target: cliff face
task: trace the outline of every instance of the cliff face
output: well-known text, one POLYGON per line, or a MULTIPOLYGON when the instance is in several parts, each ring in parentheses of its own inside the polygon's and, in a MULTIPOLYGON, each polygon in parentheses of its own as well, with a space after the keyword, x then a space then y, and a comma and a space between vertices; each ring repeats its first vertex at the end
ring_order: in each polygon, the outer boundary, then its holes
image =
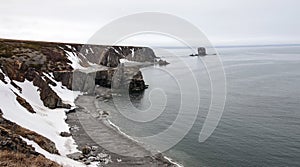
POLYGON ((112 88, 115 91, 119 90, 119 91, 123 90, 127 91, 128 89, 130 93, 136 92, 140 92, 146 89, 148 87, 147 86, 144 81, 143 78, 142 74, 137 67, 128 67, 120 66, 119 68, 115 69, 99 71, 96 72, 95 80, 95 84, 101 86, 108 88, 112 88))
POLYGON ((145 47, 122 46, 109 46, 89 45, 84 45, 81 49, 80 47, 80 51, 86 58, 87 56, 87 60, 93 63, 100 64, 109 67, 117 67, 120 63, 120 59, 126 59, 131 61, 144 62, 149 62, 154 63, 157 57, 155 55, 152 49, 145 47))
MULTIPOLYGON (((85 45, 79 44, 56 43, 44 42, 22 41, 0 39, 0 68, 6 76, 8 76, 11 80, 11 84, 15 86, 14 81, 23 82, 26 80, 33 82, 33 84, 39 88, 40 97, 46 107, 52 108, 70 108, 70 105, 64 104, 58 95, 52 90, 51 85, 56 86, 51 80, 48 74, 53 75, 54 79, 60 82, 69 89, 72 89, 74 73, 73 71, 76 66, 84 67, 88 68, 93 64, 101 65, 108 68, 94 73, 83 73, 81 77, 82 81, 75 81, 84 86, 84 82, 95 82, 90 85, 85 85, 88 87, 98 84, 102 86, 109 87, 111 86, 111 82, 115 69, 120 63, 120 59, 127 59, 131 61, 146 62, 155 62, 156 57, 154 53, 150 48, 144 47, 120 46, 85 45)), ((141 73, 138 71, 134 78, 130 80, 129 87, 130 91, 141 91, 146 88, 141 73)), ((0 73, 0 80, 5 82, 3 73, 0 73)), ((86 91, 84 90, 88 88, 82 88, 78 90, 86 91)))
MULTIPOLYGON (((16 41, 4 40, 0 40, 0 67, 4 74, 10 78, 12 86, 14 81, 23 82, 26 80, 33 82, 35 86, 39 87, 41 100, 44 102, 44 105, 50 108, 70 108, 70 106, 63 103, 59 96, 53 91, 49 85, 53 84, 49 78, 44 75, 56 71, 70 71, 73 69, 69 63, 71 63, 68 58, 60 47, 60 45, 49 43, 30 42, 16 41)), ((19 88, 20 92, 23 91, 19 88)))
MULTIPOLYGON (((126 46, 110 46, 90 45, 59 43, 10 40, 0 39, 0 87, 1 91, 0 116, 0 166, 7 162, 2 161, 3 153, 7 156, 13 154, 31 155, 31 158, 41 157, 45 163, 47 159, 39 154, 35 149, 27 144, 24 139, 34 142, 42 149, 51 154, 59 154, 63 155, 71 152, 76 149, 72 137, 65 137, 58 135, 62 132, 68 132, 69 128, 65 123, 65 110, 74 107, 75 92, 69 90, 79 90, 84 92, 93 93, 96 85, 106 88, 126 88, 131 92, 140 92, 147 88, 139 68, 119 66, 121 59, 127 59, 131 61, 148 62, 154 62, 156 58, 154 53, 150 48, 126 46)), ((44 163, 37 166, 47 166, 44 163)))

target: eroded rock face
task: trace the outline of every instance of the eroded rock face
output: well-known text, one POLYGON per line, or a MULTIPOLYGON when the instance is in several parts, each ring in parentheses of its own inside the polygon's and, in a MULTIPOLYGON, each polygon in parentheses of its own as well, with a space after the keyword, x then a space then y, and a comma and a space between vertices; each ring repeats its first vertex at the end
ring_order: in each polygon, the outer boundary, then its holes
POLYGON ((33 85, 39 87, 40 91, 40 97, 43 102, 43 104, 51 109, 60 108, 70 108, 72 107, 68 104, 64 104, 59 96, 53 91, 49 85, 49 83, 41 77, 47 77, 40 74, 34 70, 29 70, 27 71, 26 72, 26 79, 33 82, 33 85))
POLYGON ((144 62, 149 62, 153 63, 157 57, 155 55, 154 51, 151 49, 147 47, 143 47, 123 46, 105 46, 89 45, 85 45, 81 48, 80 52, 83 56, 87 58, 90 62, 103 65, 109 67, 117 67, 120 63, 120 59, 126 59, 131 61, 144 62))
POLYGON ((95 82, 96 84, 107 88, 111 88, 111 87, 113 76, 115 72, 115 70, 113 69, 108 69, 110 70, 105 70, 96 72, 95 82))
MULTIPOLYGON (((17 88, 17 85, 12 81, 24 82, 26 78, 27 80, 32 81, 35 86, 39 87, 40 93, 40 97, 46 107, 48 107, 52 109, 57 108, 70 108, 70 105, 64 104, 58 95, 53 91, 49 85, 53 85, 52 81, 46 78, 43 73, 48 73, 56 71, 71 71, 73 70, 69 63, 70 63, 63 49, 61 49, 59 45, 54 43, 53 43, 22 41, 4 40, 0 40, 0 67, 4 74, 10 78, 11 84, 17 88)), ((19 98, 19 102, 22 102, 23 100, 19 98)), ((23 106, 28 106, 25 102, 23 106)))
POLYGON ((125 57, 127 60, 141 62, 149 62, 154 63, 156 58, 155 54, 152 49, 151 49, 147 47, 139 47, 141 48, 137 48, 133 49, 133 53, 131 54, 126 55, 126 57, 125 57))
POLYGON ((72 71, 56 71, 54 72, 53 73, 54 79, 57 81, 61 82, 64 87, 65 85, 68 89, 72 90, 73 73, 72 71))
POLYGON ((113 69, 101 71, 97 71, 95 81, 96 84, 107 88, 111 88, 115 90, 121 89, 126 91, 133 92, 139 92, 144 91, 147 87, 147 86, 144 81, 143 78, 141 71, 136 67, 125 67, 121 65, 117 69, 113 69))
POLYGON ((108 67, 117 67, 120 63, 120 59, 124 56, 121 54, 117 53, 116 49, 112 48, 114 47, 110 47, 108 48, 107 48, 103 55, 101 59, 100 64, 108 67))

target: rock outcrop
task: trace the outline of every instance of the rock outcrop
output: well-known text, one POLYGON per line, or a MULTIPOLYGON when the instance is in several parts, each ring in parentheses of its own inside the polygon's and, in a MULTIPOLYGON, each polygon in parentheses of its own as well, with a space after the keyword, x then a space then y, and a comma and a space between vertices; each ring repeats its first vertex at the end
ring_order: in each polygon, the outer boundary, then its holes
POLYGON ((1 108, 0 110, 0 166, 33 166, 56 167, 60 167, 60 165, 46 158, 40 153, 36 152, 35 148, 25 142, 20 136, 29 140, 36 142, 40 147, 53 154, 58 154, 57 150, 54 143, 48 139, 34 132, 27 129, 23 128, 16 124, 3 118, 1 108))
POLYGON ((4 150, 18 152, 27 154, 40 155, 40 154, 36 152, 34 148, 32 146, 26 145, 28 144, 24 141, 17 135, 13 133, 9 130, 0 126, 0 150, 4 150))
POLYGON ((31 113, 36 113, 32 107, 26 100, 15 93, 16 97, 16 99, 19 103, 21 105, 25 108, 31 113))
POLYGON ((204 56, 208 55, 206 52, 206 48, 202 47, 200 47, 197 49, 198 53, 196 54, 192 54, 189 56, 204 56))
MULTIPOLYGON (((51 84, 50 80, 44 75, 55 71, 71 71, 73 70, 68 59, 68 58, 58 44, 38 42, 22 41, 4 40, 0 40, 0 67, 4 74, 12 81, 24 82, 25 80, 32 81, 35 86, 39 87, 41 99, 46 107, 48 107, 52 109, 57 108, 70 108, 70 105, 64 104, 60 98, 52 89, 49 85, 51 84)), ((3 81, 2 77, 0 75, 0 79, 3 81)))
MULTIPOLYGON (((19 138, 19 136, 26 138, 35 142, 42 148, 50 153, 55 154, 59 154, 54 143, 50 140, 49 139, 38 134, 37 133, 30 130, 24 128, 15 123, 8 120, 2 117, 2 112, 0 112, 0 127, 2 132, 6 134, 6 136, 2 136, 4 139, 4 137, 13 138, 19 138)), ((20 139, 17 139, 18 141, 16 146, 11 147, 6 149, 11 150, 17 149, 19 147, 23 148, 24 146, 26 151, 27 147, 23 144, 21 143, 24 143, 18 140, 20 139), (18 143, 20 144, 22 145, 18 145, 18 143)), ((21 148, 21 150, 20 152, 24 153, 21 148)), ((1 145, 0 147, 0 151, 4 149, 1 149, 1 145)), ((8 147, 7 144, 6 146, 2 146, 4 147, 8 147)), ((0 141, 5 141, 1 139, 0 141)))
MULTIPOLYGON (((85 57, 86 57, 89 62, 109 67, 117 67, 120 63, 120 59, 126 59, 130 61, 143 62, 147 62, 154 63, 157 57, 156 57, 154 52, 151 48, 145 47, 122 46, 111 46, 91 45, 83 45, 79 52, 85 57)), ((75 50, 77 49, 72 49, 75 50)))
POLYGON ((198 50, 198 54, 199 56, 203 56, 207 55, 206 50, 207 49, 203 47, 199 47, 198 50))
POLYGON ((96 73, 95 80, 95 84, 101 86, 108 88, 111 88, 115 90, 120 90, 120 89, 131 92, 140 92, 146 89, 148 87, 147 86, 144 81, 143 78, 141 71, 136 67, 125 67, 121 65, 119 68, 101 71, 97 71, 96 73))
POLYGON ((73 71, 54 71, 53 74, 55 80, 62 83, 62 85, 67 87, 68 89, 72 90, 73 73, 73 71))

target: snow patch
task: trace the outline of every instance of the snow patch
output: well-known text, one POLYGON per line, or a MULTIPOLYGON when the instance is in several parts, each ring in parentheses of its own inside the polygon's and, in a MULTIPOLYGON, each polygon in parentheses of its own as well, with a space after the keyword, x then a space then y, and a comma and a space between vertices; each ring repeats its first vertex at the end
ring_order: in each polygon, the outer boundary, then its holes
POLYGON ((71 137, 64 137, 60 136, 60 132, 69 132, 69 127, 64 120, 67 118, 66 113, 67 109, 50 109, 44 106, 40 98, 38 91, 38 87, 35 87, 32 82, 26 80, 24 83, 18 82, 14 82, 23 89, 22 93, 18 92, 11 84, 5 84, 2 82, 0 82, 0 98, 1 100, 0 107, 3 113, 3 117, 25 128, 33 131, 49 139, 55 143, 56 147, 61 155, 71 154, 78 151, 74 139, 71 137), (14 92, 26 100, 33 108, 37 113, 35 114, 30 113, 22 106, 17 102, 14 92))
POLYGON ((131 49, 132 57, 133 59, 135 55, 134 49, 131 49))
POLYGON ((56 86, 50 85, 50 86, 57 94, 60 97, 64 103, 69 104, 73 107, 75 107, 75 103, 74 102, 77 97, 82 94, 80 91, 74 91, 70 90, 64 86, 63 86, 61 82, 57 82, 54 78, 52 74, 49 74, 43 73, 45 76, 53 82, 56 83, 56 86))
POLYGON ((124 58, 122 58, 121 60, 120 58, 120 63, 139 63, 135 61, 130 61, 124 58))
POLYGON ((66 51, 65 49, 66 55, 67 53, 68 58, 71 62, 71 65, 73 69, 83 69, 85 68, 80 65, 80 60, 74 52, 66 51))

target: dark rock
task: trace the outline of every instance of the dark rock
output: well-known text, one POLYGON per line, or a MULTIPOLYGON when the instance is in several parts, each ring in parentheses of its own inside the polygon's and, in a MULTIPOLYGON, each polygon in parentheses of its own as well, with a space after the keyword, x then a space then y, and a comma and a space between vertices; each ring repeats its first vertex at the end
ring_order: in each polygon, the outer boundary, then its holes
POLYGON ((22 92, 22 89, 16 84, 14 83, 16 82, 11 81, 10 84, 18 90, 20 91, 18 92, 22 92))
POLYGON ((95 84, 98 85, 103 86, 101 87, 111 88, 111 87, 113 76, 115 72, 115 70, 113 69, 109 69, 107 70, 97 71, 96 74, 95 80, 95 84))
POLYGON ((23 98, 16 94, 15 95, 17 96, 16 99, 19 103, 21 105, 25 108, 28 110, 26 111, 29 111, 31 113, 36 113, 30 104, 23 98))
POLYGON ((129 86, 129 92, 141 92, 148 88, 148 85, 147 87, 143 79, 143 77, 141 71, 138 71, 137 74, 134 75, 131 80, 129 86))
POLYGON ((122 57, 122 55, 116 52, 116 51, 113 47, 110 47, 106 48, 102 57, 101 60, 100 64, 108 67, 116 67, 120 64, 120 60, 122 57))
MULTIPOLYGON (((131 92, 139 92, 143 91, 148 88, 147 87, 143 79, 143 77, 141 71, 140 72, 138 68, 133 67, 129 67, 119 66, 117 70, 112 69, 106 70, 104 70, 96 72, 95 83, 97 85, 108 88, 112 88, 112 84, 114 86, 113 89, 115 90, 120 89, 125 90, 131 92)), ((109 97, 104 96, 100 96, 106 98, 111 98, 110 94, 109 97)))
POLYGON ((146 47, 134 47, 136 48, 132 48, 134 53, 127 54, 125 57, 127 60, 141 62, 150 62, 154 63, 156 58, 158 58, 155 55, 154 51, 150 48, 146 47))
POLYGON ((62 85, 67 87, 67 88, 71 90, 72 88, 73 72, 69 71, 57 71, 53 72, 54 79, 57 81, 62 82, 62 85))
POLYGON ((61 99, 51 88, 47 83, 45 80, 43 80, 41 76, 37 75, 36 75, 33 80, 33 84, 38 87, 39 87, 40 91, 40 97, 46 107, 49 107, 50 109, 61 108, 66 108, 70 109, 71 107, 72 106, 68 104, 64 104, 61 99))
POLYGON ((199 47, 198 49, 198 53, 196 54, 191 54, 190 56, 194 57, 197 56, 204 56, 208 55, 206 52, 206 48, 202 47, 199 47))
POLYGON ((27 145, 27 143, 20 138, 19 135, 17 135, 13 133, 8 129, 4 128, 1 125, 0 128, 0 150, 6 150, 15 152, 19 152, 27 154, 37 155, 41 155, 40 154, 36 152, 34 148, 31 146, 27 145))
POLYGON ((207 55, 206 50, 204 47, 199 47, 198 50, 198 54, 199 56, 203 56, 207 55))
POLYGON ((6 83, 5 78, 3 74, 1 72, 0 75, 0 79, 3 83, 7 84, 7 81, 6 83))
POLYGON ((82 149, 82 154, 84 155, 88 155, 91 151, 91 147, 87 146, 84 146, 82 149))
POLYGON ((90 165, 91 163, 91 161, 89 160, 87 160, 83 163, 86 165, 90 165))
POLYGON ((192 57, 199 56, 198 54, 190 54, 192 55, 188 55, 192 57))
POLYGON ((68 137, 72 136, 72 134, 68 132, 62 132, 61 131, 60 136, 64 137, 68 137))
POLYGON ((74 152, 76 153, 68 154, 67 157, 74 160, 78 160, 77 161, 82 159, 85 157, 79 152, 74 152))
MULTIPOLYGON (((131 61, 144 62, 154 62, 156 57, 152 49, 147 47, 142 47, 122 46, 109 46, 104 49, 103 49, 102 53, 97 53, 101 55, 100 60, 96 58, 95 60, 95 55, 92 59, 91 57, 93 56, 88 56, 89 58, 87 59, 92 60, 91 62, 97 63, 100 62, 100 64, 109 67, 117 67, 120 63, 120 58, 124 58, 131 61)), ((85 50, 86 49, 90 48, 92 49, 93 48, 94 52, 97 50, 95 47, 90 47, 86 46, 85 50)))
POLYGON ((110 114, 106 111, 103 111, 102 115, 104 116, 108 116, 110 114))
POLYGON ((96 157, 90 156, 92 157, 88 157, 88 159, 91 163, 92 162, 96 161, 96 157))
POLYGON ((7 60, 1 60, 3 61, 2 65, 3 65, 2 69, 5 74, 12 80, 15 80, 20 82, 24 82, 25 81, 24 72, 23 74, 21 70, 20 72, 20 64, 23 64, 20 61, 16 60, 17 61, 7 60))
POLYGON ((46 76, 43 76, 43 78, 49 86, 50 85, 51 85, 55 87, 57 86, 57 84, 46 76))
POLYGON ((157 63, 161 66, 171 64, 166 61, 167 60, 162 60, 160 59, 157 63))
POLYGON ((67 111, 68 115, 70 113, 75 113, 76 111, 76 109, 72 109, 67 111))
POLYGON ((40 74, 33 69, 35 68, 29 68, 25 73, 25 77, 27 80, 32 82, 33 81, 35 77, 39 75, 40 74))

